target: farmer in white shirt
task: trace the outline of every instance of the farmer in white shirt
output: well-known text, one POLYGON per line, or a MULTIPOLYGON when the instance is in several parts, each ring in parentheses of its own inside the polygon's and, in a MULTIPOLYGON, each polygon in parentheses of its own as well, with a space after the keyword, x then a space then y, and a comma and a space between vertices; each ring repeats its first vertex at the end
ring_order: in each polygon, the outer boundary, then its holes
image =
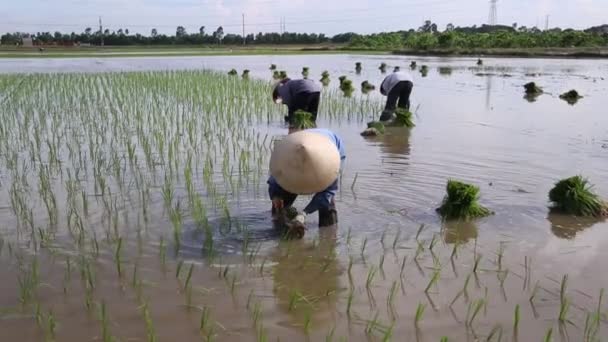
POLYGON ((413 87, 413 79, 410 73, 403 71, 397 71, 387 76, 381 85, 380 90, 383 95, 387 96, 387 100, 385 109, 380 117, 380 121, 389 121, 392 117, 396 109, 399 108, 409 110, 410 106, 410 97, 413 87))

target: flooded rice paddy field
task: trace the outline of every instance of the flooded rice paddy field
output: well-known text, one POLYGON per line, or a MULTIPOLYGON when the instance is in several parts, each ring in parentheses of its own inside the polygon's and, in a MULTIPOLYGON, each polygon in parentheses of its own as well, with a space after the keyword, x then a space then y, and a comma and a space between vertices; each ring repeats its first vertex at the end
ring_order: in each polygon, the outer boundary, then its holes
MULTIPOLYGON (((365 340, 436 341, 517 340, 592 341, 605 339, 607 309, 602 288, 608 287, 608 275, 603 270, 608 242, 607 223, 549 214, 547 193, 556 180, 577 174, 588 176, 598 194, 608 196, 608 118, 605 114, 608 65, 600 60, 486 59, 479 68, 473 58, 418 58, 387 56, 338 55, 334 56, 287 56, 0 60, 0 341, 173 340, 267 341, 272 340, 365 340), (333 82, 323 91, 319 125, 336 131, 346 141, 347 161, 338 198, 339 226, 318 231, 314 214, 304 241, 282 241, 272 228, 265 181, 273 140, 287 133, 281 122, 285 109, 270 102, 271 63, 297 78, 305 65, 316 80, 327 69, 333 82), (416 126, 413 130, 391 129, 382 137, 367 139, 358 136, 367 122, 379 116, 384 102, 378 91, 345 99, 337 88, 338 76, 347 75, 357 87, 365 79, 378 87, 384 77, 377 68, 382 62, 408 70, 411 59, 430 68, 425 78, 416 69, 412 101, 416 126), (496 214, 473 222, 442 222, 435 213, 445 193, 445 183, 451 177, 481 186, 481 202, 496 214), (532 102, 524 98, 523 84, 533 80, 546 91, 532 102), (575 88, 585 97, 571 106, 557 95, 575 88), (231 68, 252 70, 249 82, 225 75, 231 68), (355 74, 355 62, 363 62, 363 72, 355 74)), ((302 209, 307 199, 302 197, 296 204, 302 209)))

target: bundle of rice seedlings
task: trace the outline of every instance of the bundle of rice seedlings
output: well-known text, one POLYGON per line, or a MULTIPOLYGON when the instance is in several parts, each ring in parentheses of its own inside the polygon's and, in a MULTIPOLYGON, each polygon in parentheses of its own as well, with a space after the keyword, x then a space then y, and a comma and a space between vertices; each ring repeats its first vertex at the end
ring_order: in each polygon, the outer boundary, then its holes
POLYGON ((415 61, 411 61, 410 66, 411 69, 413 70, 417 68, 417 62, 415 61))
POLYGON ((428 74, 428 70, 429 70, 427 65, 422 65, 420 69, 420 74, 421 72, 422 77, 426 77, 428 74))
POLYGON ((236 69, 231 69, 228 73, 228 75, 233 76, 239 75, 238 74, 238 73, 236 69))
POLYGON ((340 88, 343 92, 345 96, 351 96, 354 91, 355 90, 352 84, 352 81, 347 79, 343 79, 345 80, 341 81, 340 88))
POLYGON ((592 187, 587 180, 581 176, 576 176, 561 180, 555 184, 554 188, 549 191, 549 198, 552 204, 552 209, 569 215, 595 217, 608 216, 608 205, 592 192, 592 187))
POLYGON ((366 137, 375 137, 383 134, 376 129, 374 128, 367 128, 361 133, 360 134, 361 136, 366 137))
POLYGON ((385 133, 385 125, 381 122, 377 121, 367 122, 367 128, 376 130, 378 133, 383 134, 385 133))
POLYGON ((279 79, 282 80, 288 78, 287 72, 285 71, 280 71, 279 74, 279 79))
POLYGON ((395 117, 393 121, 391 122, 391 126, 398 127, 404 127, 411 128, 415 126, 413 122, 413 115, 409 110, 401 108, 397 108, 395 112, 395 117))
POLYGON ((339 77, 340 85, 344 84, 343 83, 347 78, 348 77, 343 75, 339 77))
POLYGON ((477 64, 478 66, 482 66, 483 64, 483 60, 482 59, 478 59, 477 64))
POLYGON ((277 68, 276 64, 271 64, 269 69, 272 71, 275 71, 277 68))
POLYGON ((362 68, 362 63, 360 62, 356 62, 355 68, 357 72, 361 72, 362 68))
POLYGON ((273 79, 276 80, 280 80, 281 75, 280 75, 279 71, 275 70, 273 72, 273 79))
POLYGON ((320 81, 323 85, 324 86, 328 86, 330 82, 330 75, 328 71, 323 71, 321 80, 320 81))
POLYGON ((535 82, 529 82, 524 85, 526 95, 538 95, 543 93, 543 92, 542 88, 538 87, 535 82))
POLYGON ((367 80, 361 83, 361 88, 362 92, 366 94, 376 89, 374 85, 370 83, 367 80))
POLYGON ((313 128, 317 127, 316 126, 313 119, 313 115, 311 113, 301 110, 299 110, 294 113, 294 115, 290 125, 293 128, 301 130, 313 128))
POLYGON ((302 76, 306 79, 308 78, 309 74, 309 67, 303 67, 302 72, 302 76))
POLYGON ((573 105, 580 99, 583 97, 575 90, 571 90, 559 96, 562 100, 564 100, 570 104, 573 105))
POLYGON ((383 62, 382 62, 379 68, 379 70, 382 72, 380 73, 384 73, 386 72, 387 64, 383 62))
POLYGON ((449 180, 446 187, 447 193, 440 208, 437 209, 438 213, 445 219, 457 219, 466 220, 484 217, 491 215, 492 212, 478 203, 479 195, 479 187, 454 180, 449 180))
POLYGON ((250 70, 246 69, 244 71, 243 69, 242 78, 244 79, 248 79, 249 77, 250 70))
POLYGON ((399 66, 395 66, 393 71, 395 72, 399 72, 400 71, 400 67, 399 66))

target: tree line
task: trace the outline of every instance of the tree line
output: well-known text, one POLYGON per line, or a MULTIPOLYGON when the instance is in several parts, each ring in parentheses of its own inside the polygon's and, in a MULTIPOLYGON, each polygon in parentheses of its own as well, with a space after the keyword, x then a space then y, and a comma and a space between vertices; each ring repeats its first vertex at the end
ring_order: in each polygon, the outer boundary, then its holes
POLYGON ((310 33, 276 32, 252 34, 244 36, 230 33, 226 34, 221 26, 209 33, 203 25, 194 33, 188 33, 183 26, 178 26, 174 35, 159 34, 157 29, 152 29, 149 35, 131 34, 128 29, 108 30, 100 31, 87 28, 81 33, 44 32, 30 33, 6 33, 0 37, 1 44, 10 45, 20 44, 23 38, 32 38, 35 45, 62 45, 69 46, 77 44, 106 45, 118 46, 123 45, 207 45, 270 44, 274 45, 287 44, 313 44, 330 43, 341 44, 348 43, 348 48, 359 49, 399 49, 408 48, 417 50, 470 48, 520 48, 543 47, 587 47, 608 45, 608 25, 598 26, 583 30, 553 28, 548 30, 541 30, 535 27, 518 26, 515 22, 511 27, 506 25, 459 27, 449 24, 441 32, 435 23, 427 21, 416 30, 392 32, 364 35, 353 33, 342 33, 329 37, 324 34, 310 33))
POLYGON ((65 45, 84 44, 99 45, 103 44, 115 46, 126 45, 203 45, 224 44, 228 45, 247 44, 316 44, 332 42, 337 43, 348 43, 355 34, 351 33, 340 34, 333 37, 328 37, 324 34, 310 33, 296 33, 292 32, 276 33, 277 32, 251 34, 244 36, 230 33, 226 34, 221 26, 209 33, 203 25, 196 33, 188 33, 183 26, 178 26, 174 35, 161 34, 154 27, 148 36, 137 33, 132 35, 128 29, 120 29, 113 31, 106 29, 102 32, 87 27, 82 33, 45 32, 29 33, 18 32, 5 34, 0 37, 1 44, 11 45, 20 44, 23 38, 32 38, 35 45, 65 45))
POLYGON ((406 48, 418 50, 447 49, 511 48, 525 48, 542 47, 546 48, 567 47, 591 47, 608 46, 608 25, 598 26, 583 30, 555 28, 544 30, 534 27, 518 26, 516 22, 512 26, 498 25, 487 25, 467 27, 456 27, 449 23, 443 31, 439 31, 437 25, 427 20, 424 25, 415 30, 384 33, 353 37, 348 47, 356 49, 401 49, 406 48))

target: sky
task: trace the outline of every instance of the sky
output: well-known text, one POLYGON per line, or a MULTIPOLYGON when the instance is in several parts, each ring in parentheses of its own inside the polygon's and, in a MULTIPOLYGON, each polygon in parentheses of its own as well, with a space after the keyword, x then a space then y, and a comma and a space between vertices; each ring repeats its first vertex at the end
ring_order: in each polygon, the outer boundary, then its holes
MULTIPOLYGON (((208 34, 222 25, 226 33, 242 33, 242 15, 245 14, 245 30, 247 34, 261 32, 280 32, 283 17, 286 31, 293 32, 324 33, 328 35, 344 32, 367 33, 404 30, 420 27, 425 20, 433 20, 442 31, 449 22, 457 26, 481 25, 489 21, 490 0, 84 0, 1 0, 5 3, 0 6, 0 32, 82 32, 87 27, 98 29, 100 16, 105 28, 115 31, 121 28, 128 29, 130 33, 150 34, 152 28, 156 28, 159 33, 174 34, 178 25, 184 26, 189 33, 198 32, 200 26, 205 26, 208 34)), ((608 23, 608 0, 497 0, 498 23, 508 25, 515 23, 521 26, 544 28, 548 15, 550 27, 584 28, 608 23)))

